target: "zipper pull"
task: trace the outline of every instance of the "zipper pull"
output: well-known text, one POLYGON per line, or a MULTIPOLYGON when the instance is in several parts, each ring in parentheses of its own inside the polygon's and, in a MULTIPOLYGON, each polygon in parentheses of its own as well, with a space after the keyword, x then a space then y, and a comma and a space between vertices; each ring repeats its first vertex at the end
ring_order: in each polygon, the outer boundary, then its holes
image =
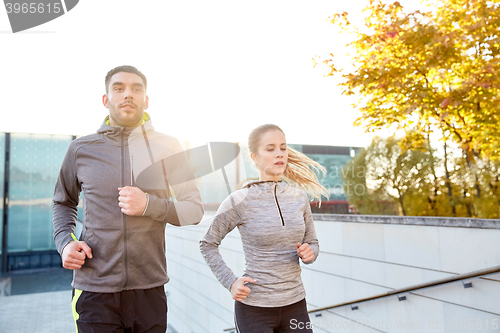
POLYGON ((284 227, 285 226, 284 219, 282 215, 282 213, 279 204, 276 192, 277 186, 278 183, 275 181, 274 191, 274 195, 275 201, 280 217, 282 226, 284 227))

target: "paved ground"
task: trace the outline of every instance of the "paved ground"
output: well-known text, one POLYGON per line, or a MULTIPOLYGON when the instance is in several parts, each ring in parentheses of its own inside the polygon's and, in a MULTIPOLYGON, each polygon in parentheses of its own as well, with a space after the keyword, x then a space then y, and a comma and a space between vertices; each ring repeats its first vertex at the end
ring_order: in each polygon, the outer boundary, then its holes
POLYGON ((28 332, 59 333, 75 332, 75 328, 72 316, 71 307, 71 289, 72 271, 60 268, 54 269, 18 271, 1 275, 0 278, 11 278, 10 296, 0 297, 0 333, 21 333, 28 332))
POLYGON ((49 333, 58 333, 75 332, 75 328, 72 316, 71 307, 71 290, 60 291, 10 296, 0 298, 0 333, 26 333, 30 332, 49 333))
MULTIPOLYGON (((11 278, 11 296, 0 297, 0 333, 71 333, 76 332, 72 315, 71 304, 71 288, 72 272, 61 268, 45 270, 18 272, 0 276, 0 278, 11 278)), ((167 333, 174 332, 169 329, 167 333)))

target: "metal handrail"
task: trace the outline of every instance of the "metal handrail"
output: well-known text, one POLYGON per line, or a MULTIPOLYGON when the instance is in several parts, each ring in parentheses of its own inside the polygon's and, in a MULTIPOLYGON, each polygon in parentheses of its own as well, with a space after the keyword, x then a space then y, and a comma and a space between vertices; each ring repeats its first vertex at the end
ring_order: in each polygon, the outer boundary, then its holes
MULTIPOLYGON (((500 273, 500 266, 496 266, 491 268, 485 269, 457 275, 445 278, 423 283, 410 286, 390 291, 375 295, 337 304, 308 311, 308 313, 312 313, 324 311, 343 306, 355 304, 393 295, 395 295, 435 286, 458 281, 477 277, 496 273, 500 273)), ((235 330, 235 328, 224 329, 225 332, 235 330)))
POLYGON ((337 304, 308 311, 310 313, 318 312, 352 304, 359 303, 380 298, 399 294, 444 284, 491 274, 500 272, 500 266, 490 268, 471 272, 470 272, 432 281, 410 286, 390 291, 375 295, 337 304))

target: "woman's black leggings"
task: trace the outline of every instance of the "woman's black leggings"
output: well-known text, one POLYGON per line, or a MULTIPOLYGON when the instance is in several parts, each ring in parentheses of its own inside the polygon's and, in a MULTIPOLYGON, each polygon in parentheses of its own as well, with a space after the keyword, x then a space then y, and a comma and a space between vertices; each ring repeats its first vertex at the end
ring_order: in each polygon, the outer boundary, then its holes
POLYGON ((235 325, 237 333, 312 333, 312 331, 305 299, 290 305, 279 307, 261 307, 246 305, 235 300, 235 325))

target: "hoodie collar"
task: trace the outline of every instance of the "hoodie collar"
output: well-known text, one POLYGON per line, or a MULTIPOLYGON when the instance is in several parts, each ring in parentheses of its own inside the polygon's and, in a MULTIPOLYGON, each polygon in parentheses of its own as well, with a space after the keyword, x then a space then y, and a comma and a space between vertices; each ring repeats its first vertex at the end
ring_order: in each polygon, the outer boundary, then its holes
POLYGON ((248 181, 247 181, 243 184, 242 189, 245 188, 250 188, 253 186, 255 186, 263 190, 267 190, 271 189, 274 184, 276 183, 279 189, 283 191, 288 185, 287 183, 281 180, 280 181, 276 181, 270 180, 271 181, 255 180, 250 180, 248 181))
MULTIPOLYGON (((146 112, 144 112, 143 115, 143 119, 141 125, 145 123, 149 118, 149 114, 146 112)), ((109 118, 109 114, 105 119, 105 121, 104 119, 105 124, 110 125, 109 118)), ((114 127, 118 127, 120 126, 116 126, 114 127)))
POLYGON ((109 116, 106 117, 100 127, 97 131, 97 133, 101 134, 106 137, 106 139, 119 143, 120 143, 122 133, 127 137, 133 132, 140 131, 138 132, 142 133, 143 129, 147 132, 153 131, 154 129, 149 114, 145 111, 143 117, 143 123, 139 126, 135 127, 125 127, 113 126, 109 125, 109 116))

